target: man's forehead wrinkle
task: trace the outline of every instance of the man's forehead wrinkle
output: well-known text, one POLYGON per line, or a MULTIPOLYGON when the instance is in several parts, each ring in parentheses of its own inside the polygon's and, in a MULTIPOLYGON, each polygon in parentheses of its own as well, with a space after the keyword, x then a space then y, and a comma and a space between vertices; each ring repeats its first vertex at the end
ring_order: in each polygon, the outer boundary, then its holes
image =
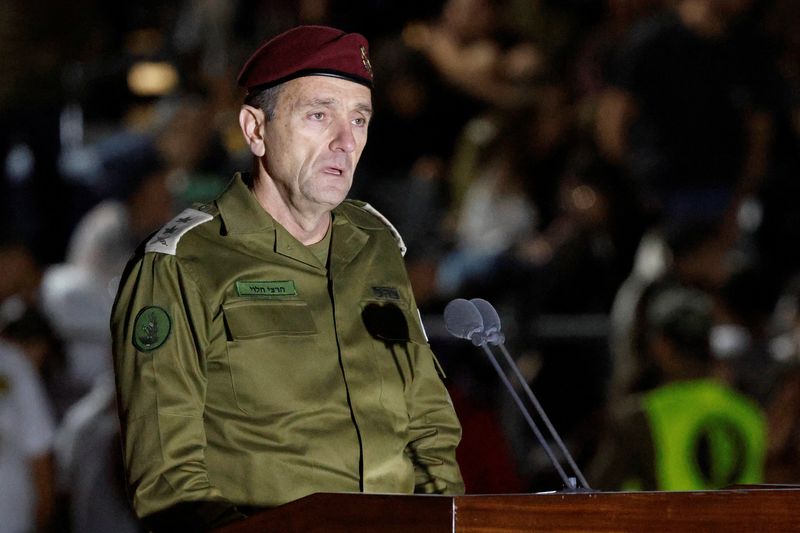
MULTIPOLYGON (((335 97, 309 97, 296 100, 296 107, 305 108, 321 107, 332 108, 336 107, 342 104, 341 100, 335 97)), ((354 109, 360 112, 366 113, 371 115, 374 112, 372 107, 369 103, 359 102, 355 104, 354 109)))
POLYGON ((305 106, 317 106, 332 107, 337 105, 341 102, 337 98, 331 97, 312 97, 305 102, 305 106))

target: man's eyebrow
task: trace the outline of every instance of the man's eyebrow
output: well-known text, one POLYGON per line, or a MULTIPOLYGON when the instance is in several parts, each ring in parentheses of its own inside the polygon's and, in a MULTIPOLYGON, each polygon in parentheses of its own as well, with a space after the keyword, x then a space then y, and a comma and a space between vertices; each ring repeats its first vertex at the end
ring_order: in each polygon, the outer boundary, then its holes
POLYGON ((356 105, 356 110, 366 114, 371 115, 373 114, 373 108, 369 105, 364 103, 360 103, 356 105))
MULTIPOLYGON (((341 102, 335 98, 311 98, 300 103, 301 106, 306 108, 313 107, 320 107, 332 108, 341 102)), ((373 109, 371 105, 362 102, 355 105, 355 109, 360 112, 371 115, 373 114, 373 109)))

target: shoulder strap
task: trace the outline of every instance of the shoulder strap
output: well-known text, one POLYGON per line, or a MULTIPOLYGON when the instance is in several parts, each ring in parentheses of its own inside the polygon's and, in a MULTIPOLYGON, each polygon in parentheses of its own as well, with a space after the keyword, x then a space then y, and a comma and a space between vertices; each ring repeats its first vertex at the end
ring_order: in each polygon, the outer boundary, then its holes
POLYGON ((154 252, 175 255, 178 243, 183 235, 193 228, 201 224, 209 221, 213 219, 213 215, 204 212, 194 208, 187 208, 166 224, 146 243, 145 252, 154 252))

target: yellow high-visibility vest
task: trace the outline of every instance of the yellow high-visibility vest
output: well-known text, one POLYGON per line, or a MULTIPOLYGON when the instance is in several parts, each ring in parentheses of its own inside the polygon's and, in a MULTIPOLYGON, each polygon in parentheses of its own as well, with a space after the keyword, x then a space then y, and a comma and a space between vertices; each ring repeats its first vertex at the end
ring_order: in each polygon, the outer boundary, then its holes
POLYGON ((766 422, 763 412, 753 401, 720 383, 710 379, 670 383, 645 394, 643 403, 650 426, 654 448, 655 470, 659 490, 696 490, 717 489, 736 484, 759 483, 763 481, 763 469, 766 452, 766 422))

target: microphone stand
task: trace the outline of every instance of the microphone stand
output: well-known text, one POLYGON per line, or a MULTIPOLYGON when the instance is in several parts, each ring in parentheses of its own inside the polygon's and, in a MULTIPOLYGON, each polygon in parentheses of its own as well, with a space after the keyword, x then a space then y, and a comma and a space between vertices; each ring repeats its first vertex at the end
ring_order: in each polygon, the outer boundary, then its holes
MULTIPOLYGON (((511 356, 505 346, 505 337, 501 330, 501 321, 497 312, 490 302, 480 298, 475 298, 469 301, 479 313, 484 326, 479 335, 479 342, 488 356, 491 352, 487 345, 498 346, 512 371, 547 428, 549 432, 568 462, 575 477, 571 477, 565 484, 568 489, 574 491, 578 490, 576 479, 580 481, 582 490, 588 491, 592 490, 558 433, 511 356)), ((548 456, 561 476, 563 470, 560 463, 554 460, 551 451, 547 445, 542 443, 548 456)), ((504 382, 508 381, 505 373, 501 371, 492 354, 492 362, 504 382)), ((516 402, 527 419, 531 415, 521 407, 516 391, 512 391, 516 402)), ((537 428, 534 433, 539 433, 537 428)), ((562 480, 566 477, 562 474, 562 480)))
POLYGON ((501 326, 499 316, 493 306, 485 300, 477 298, 470 301, 460 298, 452 301, 446 306, 444 313, 446 329, 454 336, 470 340, 473 344, 482 348, 501 380, 505 386, 563 482, 566 490, 573 492, 592 490, 530 388, 504 345, 505 339, 503 334, 500 330, 501 326), (489 347, 489 344, 499 346, 507 363, 511 368, 550 433, 567 459, 576 477, 569 477, 534 421, 528 409, 513 386, 494 353, 489 347), (576 476, 581 483, 581 488, 577 486, 576 476))
POLYGON ((572 491, 576 490, 574 479, 570 480, 560 463, 556 458, 551 448, 535 423, 523 402, 499 364, 494 354, 489 348, 484 340, 480 345, 503 383, 512 396, 515 402, 523 416, 558 473, 562 481, 567 488, 572 491))
MULTIPOLYGON (((504 357, 523 389, 547 428, 550 434, 565 457, 570 466, 572 471, 581 484, 581 489, 589 491, 592 490, 587 481, 554 427, 525 379, 506 348, 501 336, 500 342, 496 343, 504 357)), ((574 491, 579 489, 577 488, 575 478, 570 478, 570 481, 565 485, 570 489, 574 491)), ((558 471, 563 471, 560 464, 556 463, 558 471)), ((485 351, 490 352, 485 342, 483 346, 485 351)), ((550 451, 547 456, 552 456, 550 451)))

